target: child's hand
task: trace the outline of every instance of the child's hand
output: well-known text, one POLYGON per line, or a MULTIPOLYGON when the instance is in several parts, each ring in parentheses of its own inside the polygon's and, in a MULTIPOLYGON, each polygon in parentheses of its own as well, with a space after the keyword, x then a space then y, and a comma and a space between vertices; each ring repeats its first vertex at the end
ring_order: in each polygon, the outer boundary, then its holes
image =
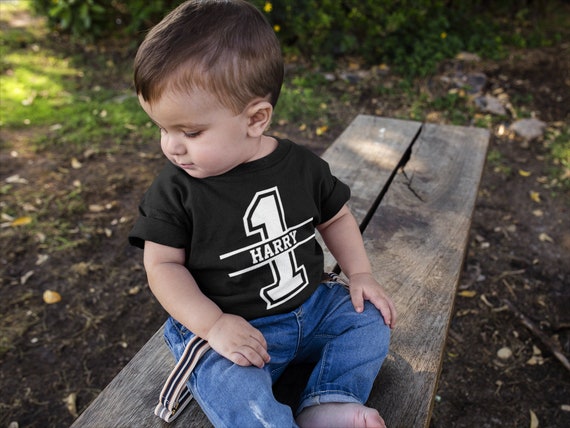
POLYGON ((261 332, 243 318, 239 316, 228 314, 222 314, 210 329, 206 338, 212 348, 221 355, 238 365, 243 366, 248 366, 252 365, 262 368, 270 359, 267 349, 267 344, 261 332))
POLYGON ((395 306, 393 302, 380 285, 370 273, 359 273, 350 276, 349 288, 352 302, 354 307, 357 312, 362 312, 364 308, 364 300, 370 301, 381 313, 385 322, 390 328, 394 328, 397 316, 395 306))

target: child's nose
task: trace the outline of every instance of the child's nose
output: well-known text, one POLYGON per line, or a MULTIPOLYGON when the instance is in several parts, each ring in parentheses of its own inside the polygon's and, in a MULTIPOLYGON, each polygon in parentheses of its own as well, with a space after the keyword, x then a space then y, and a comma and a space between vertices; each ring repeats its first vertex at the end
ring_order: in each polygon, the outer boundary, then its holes
POLYGON ((186 153, 186 148, 181 139, 176 137, 171 134, 167 134, 162 136, 162 146, 164 151, 172 155, 181 155, 186 153))

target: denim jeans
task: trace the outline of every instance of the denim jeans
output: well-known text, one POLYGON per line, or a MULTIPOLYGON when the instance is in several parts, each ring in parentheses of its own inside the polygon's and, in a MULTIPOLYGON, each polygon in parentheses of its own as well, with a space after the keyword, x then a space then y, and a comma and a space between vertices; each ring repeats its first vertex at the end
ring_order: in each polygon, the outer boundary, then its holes
MULTIPOLYGON (((253 366, 243 367, 234 364, 211 349, 199 361, 190 378, 188 385, 196 400, 215 427, 296 427, 292 409, 273 398, 272 385, 290 363, 305 362, 316 363, 303 393, 296 414, 309 406, 334 402, 346 402, 365 403, 370 393, 373 383, 388 352, 390 332, 378 310, 369 302, 365 302, 365 310, 358 314, 352 305, 348 291, 340 283, 322 283, 311 297, 293 312, 254 319, 249 322, 262 332, 267 342, 271 361, 261 369, 253 366)), ((165 339, 177 361, 193 334, 171 317, 166 324, 165 339)))

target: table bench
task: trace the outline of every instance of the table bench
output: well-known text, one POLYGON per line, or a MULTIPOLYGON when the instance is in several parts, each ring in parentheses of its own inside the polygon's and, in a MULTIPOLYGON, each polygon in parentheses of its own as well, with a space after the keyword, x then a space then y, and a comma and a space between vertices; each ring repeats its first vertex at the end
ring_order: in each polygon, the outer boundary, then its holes
MULTIPOLYGON (((471 220, 487 150, 489 131, 479 128, 426 124, 418 122, 359 115, 322 156, 330 163, 334 174, 351 187, 352 197, 349 204, 363 232, 364 241, 376 276, 394 299, 399 315, 397 326, 393 332, 389 355, 377 379, 367 404, 378 409, 390 428, 428 427, 442 361, 443 352, 467 244, 471 220)), ((161 328, 77 419, 72 427, 207 427, 211 425, 196 403, 192 402, 173 423, 167 424, 153 414, 162 385, 175 363, 163 341, 161 328)), ((277 386, 276 395, 292 401, 298 374, 286 373, 277 386)), ((333 269, 336 261, 325 251, 327 268, 333 269)))

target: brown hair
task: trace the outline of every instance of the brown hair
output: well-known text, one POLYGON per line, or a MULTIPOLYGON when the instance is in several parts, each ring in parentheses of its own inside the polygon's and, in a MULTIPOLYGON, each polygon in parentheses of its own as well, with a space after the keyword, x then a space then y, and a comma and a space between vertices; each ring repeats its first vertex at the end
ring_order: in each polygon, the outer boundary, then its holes
POLYGON ((158 24, 152 28, 139 48, 134 62, 134 79, 136 92, 147 102, 151 103, 160 99, 166 90, 183 90, 202 89, 214 94, 222 105, 237 113, 241 112, 251 100, 258 97, 265 98, 275 106, 278 99, 283 79, 283 59, 278 41, 272 28, 260 11, 244 0, 189 0, 172 11, 158 24))

